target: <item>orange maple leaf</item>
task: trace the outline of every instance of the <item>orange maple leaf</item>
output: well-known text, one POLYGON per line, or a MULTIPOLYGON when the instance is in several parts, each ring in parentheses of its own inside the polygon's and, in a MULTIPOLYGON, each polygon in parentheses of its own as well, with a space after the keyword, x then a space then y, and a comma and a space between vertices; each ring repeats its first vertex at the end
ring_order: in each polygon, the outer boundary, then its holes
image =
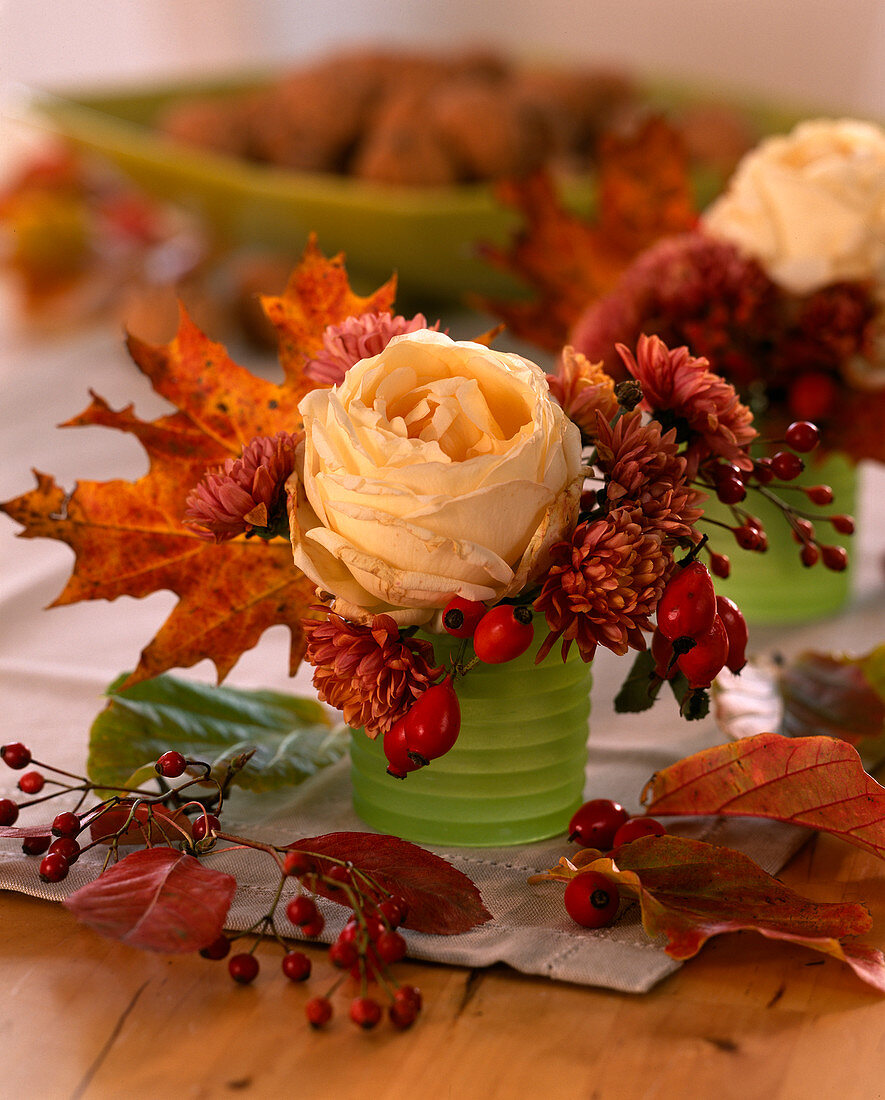
POLYGON ((599 149, 599 174, 595 214, 585 217, 564 207, 551 175, 544 173, 521 180, 502 183, 497 190, 499 200, 523 214, 526 223, 506 248, 482 245, 481 254, 495 266, 515 275, 533 291, 533 297, 525 300, 475 299, 480 307, 502 318, 514 334, 546 350, 560 351, 579 316, 592 301, 611 290, 632 259, 658 239, 690 229, 697 221, 687 153, 677 132, 661 117, 651 116, 627 134, 607 134, 599 149))
POLYGON ((62 427, 99 425, 127 432, 137 437, 151 460, 148 473, 136 481, 82 481, 68 494, 48 475, 36 473, 38 487, 0 507, 23 526, 20 537, 52 537, 70 544, 76 559, 71 577, 53 605, 125 595, 141 597, 162 589, 172 590, 180 599, 124 686, 147 679, 173 667, 190 667, 205 657, 213 660, 221 682, 242 654, 271 626, 284 623, 291 633, 290 674, 298 667, 305 646, 300 622, 314 598, 314 586, 294 567, 288 542, 241 538, 219 545, 206 542, 182 522, 188 494, 207 469, 239 455, 253 437, 299 430, 298 401, 315 383, 303 376, 302 367, 321 346, 324 329, 353 315, 390 309, 395 291, 395 278, 365 299, 351 292, 342 256, 325 259, 312 237, 283 295, 264 299, 263 305, 279 334, 284 380, 280 385, 260 378, 233 362, 225 348, 202 333, 182 309, 179 331, 170 344, 154 347, 130 335, 129 352, 156 391, 179 410, 150 422, 139 419, 130 406, 116 412, 94 393, 89 407, 62 427))

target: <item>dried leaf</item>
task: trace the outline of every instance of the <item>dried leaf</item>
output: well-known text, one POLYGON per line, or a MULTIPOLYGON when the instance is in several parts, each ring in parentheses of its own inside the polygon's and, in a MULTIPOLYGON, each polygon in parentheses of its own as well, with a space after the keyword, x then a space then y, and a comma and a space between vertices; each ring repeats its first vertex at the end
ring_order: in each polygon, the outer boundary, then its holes
POLYGON ((22 537, 50 537, 69 543, 77 557, 73 573, 55 605, 127 595, 139 597, 167 588, 180 597, 173 611, 143 654, 128 683, 134 684, 174 667, 189 667, 209 656, 222 681, 244 651, 254 646, 266 629, 282 623, 291 631, 290 673, 296 670, 305 646, 300 622, 314 597, 314 586, 293 567, 287 543, 242 539, 219 546, 204 541, 182 523, 187 495, 208 468, 238 455, 254 436, 299 429, 298 402, 313 384, 301 376, 301 367, 320 345, 325 325, 343 322, 349 314, 388 308, 393 296, 393 281, 366 299, 350 292, 342 258, 324 259, 312 238, 284 294, 264 303, 280 335, 285 381, 278 385, 259 378, 231 360, 223 346, 208 339, 182 311, 179 332, 167 346, 153 346, 130 336, 129 351, 156 391, 180 410, 151 422, 141 421, 129 407, 116 411, 95 394, 89 408, 63 426, 106 426, 135 435, 150 457, 149 473, 137 481, 81 482, 68 494, 47 475, 37 473, 37 488, 0 507, 23 526, 22 537))
MULTIPOLYGON (((402 897, 409 903, 405 926, 418 931, 440 935, 452 935, 464 932, 491 919, 473 882, 445 860, 415 845, 392 836, 355 832, 336 832, 317 837, 304 839, 289 845, 291 849, 317 856, 321 870, 326 871, 333 865, 321 857, 329 857, 350 862, 354 867, 371 875, 388 892, 402 897)), ((342 902, 341 892, 330 891, 317 884, 316 890, 333 901, 342 902)))
POLYGON ((807 652, 781 669, 778 684, 784 706, 783 733, 793 737, 814 733, 837 737, 856 745, 864 739, 882 736, 885 731, 885 643, 863 658, 840 657, 818 652, 807 652))
POLYGON ((566 208, 549 174, 501 184, 497 193, 501 202, 520 211, 526 223, 506 249, 484 246, 481 253, 492 265, 516 275, 534 294, 528 301, 481 300, 481 307, 502 318, 514 334, 540 347, 559 352, 581 313, 592 301, 611 290, 633 258, 661 237, 689 229, 696 221, 687 156, 678 133, 660 117, 647 117, 629 133, 608 134, 601 144, 596 217, 585 217, 566 208))
POLYGON ((219 936, 236 889, 236 880, 231 876, 205 867, 196 858, 165 847, 157 847, 134 852, 67 898, 63 903, 80 920, 102 935, 142 949, 168 953, 184 953, 200 950, 219 936))
POLYGON ((789 738, 767 733, 698 752, 655 774, 642 792, 642 802, 650 815, 717 815, 765 817, 833 834, 885 859, 885 789, 866 773, 856 750, 845 742, 822 737, 789 738))

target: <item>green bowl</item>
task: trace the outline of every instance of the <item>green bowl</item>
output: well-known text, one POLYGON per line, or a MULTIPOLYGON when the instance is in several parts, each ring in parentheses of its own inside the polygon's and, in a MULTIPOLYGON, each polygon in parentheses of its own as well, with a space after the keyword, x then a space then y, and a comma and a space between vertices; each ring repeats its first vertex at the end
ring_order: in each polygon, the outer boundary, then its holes
MULTIPOLYGON (((222 96, 260 87, 270 79, 253 75, 207 83, 179 83, 127 91, 63 96, 34 92, 30 104, 57 134, 111 161, 149 194, 183 205, 206 219, 221 246, 265 247, 299 256, 310 232, 316 232, 320 248, 328 255, 343 251, 356 290, 365 294, 397 271, 402 293, 418 301, 459 299, 466 292, 515 298, 525 291, 518 281, 477 257, 477 246, 483 242, 505 244, 522 222, 520 216, 496 202, 491 185, 474 185, 434 188, 393 187, 325 174, 299 173, 182 146, 151 127, 152 120, 170 102, 189 95, 222 96)), ((761 133, 793 123, 796 117, 747 104, 748 115, 761 133)), ((700 100, 699 94, 657 84, 648 88, 649 101, 664 106, 700 100)), ((576 209, 592 209, 593 185, 587 178, 566 187, 566 201, 576 209)), ((701 205, 720 189, 723 180, 707 175, 694 179, 701 205)))

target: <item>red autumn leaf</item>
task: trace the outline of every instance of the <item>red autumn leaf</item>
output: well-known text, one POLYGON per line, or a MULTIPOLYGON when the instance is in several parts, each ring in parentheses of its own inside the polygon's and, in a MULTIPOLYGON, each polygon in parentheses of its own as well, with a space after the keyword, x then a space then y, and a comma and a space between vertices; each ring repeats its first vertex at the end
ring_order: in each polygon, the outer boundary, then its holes
POLYGON ((121 804, 105 811, 89 823, 91 841, 104 841, 116 837, 117 843, 124 845, 162 844, 192 837, 192 825, 186 813, 181 809, 171 811, 160 805, 149 806, 142 802, 133 810, 133 800, 124 800, 121 804), (130 820, 130 815, 132 820, 123 833, 119 832, 130 820))
POLYGON ((324 328, 359 313, 389 309, 394 294, 393 280, 366 299, 350 292, 341 256, 327 261, 312 238, 284 294, 263 303, 279 331, 285 378, 281 385, 266 381, 233 362, 222 345, 210 341, 183 312, 178 333, 167 346, 152 346, 130 336, 130 353, 155 390, 180 410, 150 422, 140 420, 129 407, 116 411, 95 394, 89 408, 63 426, 106 426, 135 435, 150 457, 150 471, 137 481, 81 482, 68 494, 47 475, 37 473, 37 487, 1 507, 23 526, 22 538, 47 537, 68 542, 76 557, 73 574, 54 604, 63 605, 86 599, 114 599, 121 595, 141 597, 165 588, 180 597, 168 619, 143 653, 127 685, 211 658, 222 681, 243 652, 255 645, 265 630, 282 623, 291 631, 290 672, 294 672, 302 656, 304 639, 300 623, 314 597, 314 586, 293 567, 290 548, 285 542, 241 538, 221 546, 202 540, 182 522, 188 494, 207 469, 237 456, 252 438, 300 428, 297 404, 313 383, 303 378, 301 368, 321 344, 324 328))
POLYGON ((688 230, 696 221, 687 154, 678 133, 660 117, 647 117, 629 133, 611 133, 603 139, 599 152, 599 181, 595 216, 589 218, 566 209, 550 176, 544 174, 502 184, 497 191, 501 201, 521 213, 526 223, 506 249, 483 245, 482 254, 491 264, 515 275, 531 289, 533 297, 525 301, 481 300, 481 307, 501 317, 514 334, 550 351, 560 351, 577 319, 590 302, 610 291, 631 261, 648 246, 664 236, 688 230))
POLYGON ((882 695, 885 658, 885 645, 881 645, 863 658, 840 657, 810 650, 780 669, 777 685, 784 704, 783 733, 792 737, 814 734, 824 734, 857 744, 866 738, 878 737, 885 733, 885 700, 882 695))
POLYGON ((643 790, 642 800, 647 812, 653 816, 676 815, 719 815, 765 817, 830 833, 885 858, 885 789, 866 773, 856 750, 846 742, 823 737, 789 738, 767 733, 698 752, 655 774, 643 790))
POLYGON ((205 867, 196 858, 166 847, 156 847, 134 852, 68 897, 63 903, 81 921, 103 936, 143 949, 166 953, 185 953, 200 950, 219 936, 236 890, 236 880, 231 876, 205 867))
MULTIPOLYGON (((326 872, 332 865, 325 857, 348 861, 356 868, 372 876, 384 890, 404 898, 409 905, 405 926, 418 931, 441 935, 452 935, 464 932, 491 919, 473 882, 445 860, 415 845, 392 836, 355 832, 336 832, 317 837, 300 840, 290 845, 290 849, 316 856, 321 871, 326 872)), ((341 895, 317 883, 316 891, 333 901, 341 902, 341 895)))
POLYGON ((868 931, 873 921, 864 906, 852 903, 824 903, 807 900, 772 877, 741 852, 695 840, 667 835, 639 839, 606 856, 588 849, 572 862, 562 859, 559 866, 529 880, 553 879, 566 881, 585 870, 595 870, 616 881, 622 893, 640 901, 643 927, 650 937, 666 936, 666 953, 679 960, 694 957, 709 938, 722 933, 751 930, 769 938, 798 944, 845 961, 863 980, 885 993, 885 958, 877 949, 853 942, 850 938, 868 931))
POLYGON ((17 839, 50 835, 52 823, 50 822, 40 826, 0 826, 0 838, 17 839))

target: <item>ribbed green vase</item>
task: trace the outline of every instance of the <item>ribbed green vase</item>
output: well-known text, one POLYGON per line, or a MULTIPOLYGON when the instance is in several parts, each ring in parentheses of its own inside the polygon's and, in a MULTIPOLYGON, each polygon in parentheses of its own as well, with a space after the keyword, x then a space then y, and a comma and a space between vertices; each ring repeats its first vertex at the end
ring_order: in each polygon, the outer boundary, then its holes
MULTIPOLYGON (((456 684, 463 722, 458 741, 450 752, 402 780, 389 776, 380 738, 373 742, 360 730, 352 734, 351 757, 354 808, 365 823, 376 829, 414 842, 442 846, 496 846, 527 843, 564 833, 572 813, 581 803, 585 776, 591 679, 590 667, 575 654, 564 664, 555 649, 541 665, 534 665, 535 644, 526 655, 503 665, 478 665, 456 684)), ((433 637, 438 664, 455 650, 449 638, 433 637)))
MULTIPOLYGON (((828 570, 819 562, 811 568, 803 567, 799 557, 800 547, 778 509, 754 492, 743 505, 764 522, 769 547, 763 554, 739 549, 731 536, 709 525, 701 525, 709 534, 712 548, 729 556, 732 575, 726 580, 715 579, 717 593, 730 597, 740 606, 749 623, 760 625, 789 624, 821 618, 838 613, 850 599, 852 582, 852 539, 836 534, 831 525, 822 522, 816 526, 820 542, 844 545, 849 552, 849 567, 841 574, 828 570)), ((810 461, 806 470, 793 485, 831 485, 835 495, 833 506, 819 507, 809 504, 805 496, 792 490, 783 491, 783 496, 789 503, 813 513, 855 513, 857 486, 856 466, 840 455, 832 455, 820 462, 810 461)), ((727 508, 709 500, 704 508, 711 517, 733 524, 727 508)))

